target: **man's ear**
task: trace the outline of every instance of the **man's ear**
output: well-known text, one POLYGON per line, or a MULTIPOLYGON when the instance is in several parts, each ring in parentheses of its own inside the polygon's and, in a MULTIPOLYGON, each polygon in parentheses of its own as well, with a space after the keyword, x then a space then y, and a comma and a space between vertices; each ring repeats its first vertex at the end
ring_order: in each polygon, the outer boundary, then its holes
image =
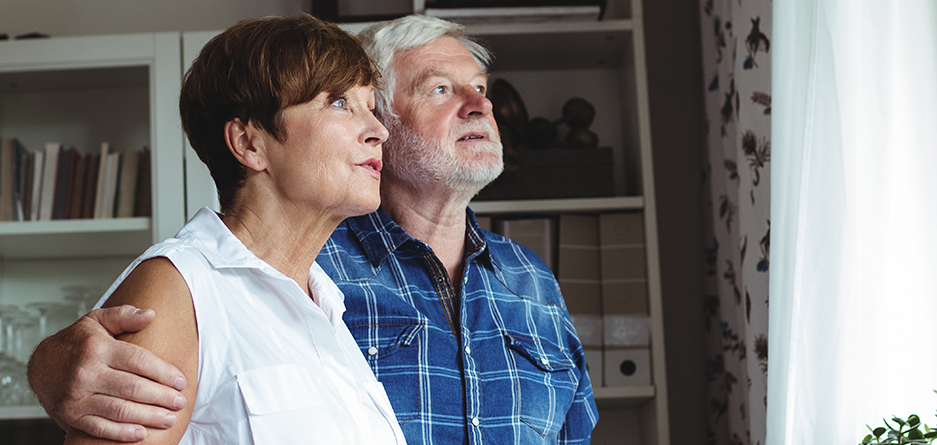
POLYGON ((265 142, 261 130, 252 125, 245 124, 238 118, 234 118, 226 123, 224 129, 225 140, 229 150, 240 163, 251 170, 260 171, 266 169, 265 148, 265 142))

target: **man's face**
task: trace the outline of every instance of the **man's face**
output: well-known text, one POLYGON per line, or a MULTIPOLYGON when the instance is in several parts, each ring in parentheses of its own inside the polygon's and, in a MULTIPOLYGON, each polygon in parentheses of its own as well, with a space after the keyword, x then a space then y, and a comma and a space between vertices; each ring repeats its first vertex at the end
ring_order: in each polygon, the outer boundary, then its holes
POLYGON ((485 97, 487 75, 477 64, 469 51, 453 37, 443 37, 430 44, 400 52, 394 59, 393 66, 397 73, 393 108, 399 119, 386 119, 390 137, 385 144, 385 165, 391 174, 415 186, 427 186, 434 181, 444 181, 450 189, 476 192, 498 176, 503 168, 501 143, 493 115, 491 102, 485 97))

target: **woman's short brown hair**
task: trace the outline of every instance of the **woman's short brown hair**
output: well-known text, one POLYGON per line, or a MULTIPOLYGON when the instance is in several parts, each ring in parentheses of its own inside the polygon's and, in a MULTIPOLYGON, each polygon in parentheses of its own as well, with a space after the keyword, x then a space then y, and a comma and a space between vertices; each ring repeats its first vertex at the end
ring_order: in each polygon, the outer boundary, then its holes
POLYGON ((224 138, 224 124, 238 117, 245 125, 252 122, 282 142, 288 137, 283 125, 281 111, 285 108, 311 101, 321 92, 340 94, 357 85, 372 85, 378 81, 378 72, 355 37, 332 24, 304 14, 296 17, 269 17, 239 22, 208 42, 185 75, 180 96, 180 111, 183 128, 200 159, 207 165, 217 188, 222 212, 229 209, 246 177, 244 168, 229 151, 224 138))

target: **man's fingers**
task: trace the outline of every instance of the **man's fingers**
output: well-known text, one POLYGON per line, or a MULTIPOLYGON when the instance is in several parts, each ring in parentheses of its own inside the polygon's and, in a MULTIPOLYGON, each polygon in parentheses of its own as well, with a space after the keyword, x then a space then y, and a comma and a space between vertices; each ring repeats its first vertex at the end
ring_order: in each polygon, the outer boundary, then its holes
POLYGON ((175 367, 164 361, 146 349, 130 343, 121 343, 113 347, 111 356, 108 361, 111 368, 123 371, 107 380, 101 392, 125 399, 142 403, 161 406, 168 409, 177 410, 183 408, 186 403, 185 397, 179 392, 186 387, 186 380, 183 374, 175 367))
POLYGON ((93 310, 86 315, 101 324, 113 337, 124 333, 133 332, 137 332, 145 328, 155 317, 155 312, 150 309, 141 309, 128 305, 124 305, 115 307, 93 310))
POLYGON ((92 414, 86 417, 92 421, 97 417, 107 420, 101 425, 110 427, 114 425, 134 425, 160 429, 165 429, 175 425, 176 417, 173 412, 156 406, 135 403, 115 397, 100 395, 92 395, 85 402, 92 414))
POLYGON ((146 437, 147 433, 145 428, 139 425, 117 423, 97 416, 84 416, 76 420, 74 427, 96 437, 123 442, 136 442, 142 440, 146 437))

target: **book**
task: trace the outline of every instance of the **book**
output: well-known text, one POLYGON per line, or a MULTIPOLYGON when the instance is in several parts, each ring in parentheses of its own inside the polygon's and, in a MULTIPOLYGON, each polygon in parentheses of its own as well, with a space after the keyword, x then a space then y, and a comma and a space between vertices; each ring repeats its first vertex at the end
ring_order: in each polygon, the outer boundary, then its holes
POLYGON ((36 157, 36 152, 27 152, 24 157, 24 161, 21 165, 22 173, 21 175, 22 179, 21 185, 22 191, 22 207, 23 221, 31 220, 31 213, 33 186, 34 164, 36 157))
POLYGON ((64 149, 59 153, 58 164, 56 172, 54 198, 52 217, 53 220, 66 219, 69 205, 69 192, 78 158, 80 156, 75 147, 65 150, 64 149))
POLYGON ((17 140, 16 145, 16 165, 14 202, 15 218, 16 221, 26 221, 26 195, 28 187, 28 181, 27 174, 30 169, 29 164, 31 155, 17 140))
POLYGON ((94 218, 104 218, 105 213, 104 208, 104 197, 107 179, 107 170, 108 156, 110 153, 110 147, 108 142, 102 142, 100 147, 98 173, 95 196, 95 203, 93 215, 94 218))
POLYGON ((127 151, 122 154, 121 159, 115 201, 115 217, 132 217, 134 212, 134 201, 136 197, 136 191, 138 176, 138 171, 140 155, 140 151, 127 151))
MULTIPOLYGON (((104 178, 102 197, 101 213, 97 218, 114 218, 115 202, 118 180, 121 153, 117 152, 107 154, 103 172, 104 178)), ((98 175, 102 175, 101 170, 98 175)))
POLYGON ((598 227, 598 215, 590 215, 560 214, 559 219, 558 263, 557 278, 575 329, 583 347, 591 381, 597 386, 603 386, 603 362, 602 295, 598 227))
POLYGON ((69 189, 69 196, 66 208, 66 219, 76 219, 81 218, 81 214, 83 206, 85 179, 88 170, 87 166, 90 155, 83 154, 79 154, 70 180, 69 189))
POLYGON ((16 183, 16 141, 11 138, 0 139, 0 221, 11 221, 15 219, 14 199, 16 183))
POLYGON ((29 221, 39 221, 39 215, 40 201, 42 193, 44 166, 45 151, 38 151, 33 153, 34 159, 32 164, 33 170, 31 180, 32 180, 30 188, 29 221))
POLYGON ((86 163, 87 172, 85 176, 85 183, 83 187, 82 209, 80 218, 87 219, 94 218, 94 209, 97 190, 98 173, 100 154, 93 153, 88 155, 88 159, 86 163))
POLYGON ((62 146, 58 143, 46 143, 45 148, 44 163, 42 177, 41 195, 40 196, 38 220, 51 220, 52 216, 56 185, 56 179, 57 169, 59 162, 59 154, 62 146))
POLYGON ((144 217, 148 217, 152 215, 151 204, 152 200, 151 195, 152 186, 151 181, 151 153, 148 147, 144 147, 140 155, 138 170, 137 196, 135 200, 133 216, 144 217))

